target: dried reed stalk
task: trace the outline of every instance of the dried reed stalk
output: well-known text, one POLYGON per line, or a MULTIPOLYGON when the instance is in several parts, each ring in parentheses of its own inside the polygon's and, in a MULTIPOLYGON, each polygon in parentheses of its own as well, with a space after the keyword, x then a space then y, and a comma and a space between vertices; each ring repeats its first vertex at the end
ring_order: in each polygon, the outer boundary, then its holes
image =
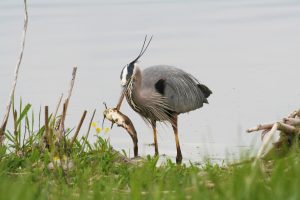
POLYGON ((44 109, 45 117, 44 115, 45 125, 45 130, 43 136, 41 138, 40 144, 42 148, 42 150, 44 150, 48 147, 50 146, 50 142, 49 127, 49 121, 48 106, 45 106, 45 111, 44 109))
POLYGON ((0 145, 2 145, 4 141, 5 137, 5 133, 6 127, 9 117, 9 115, 13 99, 15 92, 15 90, 17 83, 19 71, 23 55, 25 45, 25 41, 27 32, 28 22, 28 21, 27 0, 24 0, 24 13, 25 11, 24 18, 24 25, 22 35, 22 41, 20 53, 17 62, 15 69, 13 86, 10 94, 9 99, 7 104, 5 113, 0 129, 0 145))
POLYGON ((72 74, 72 78, 70 82, 70 86, 69 88, 68 95, 64 103, 63 110, 63 111, 60 122, 59 129, 58 134, 59 132, 58 138, 61 139, 64 133, 64 123, 66 116, 68 106, 72 93, 75 81, 76 75, 77 67, 74 67, 73 70, 72 74))
POLYGON ((73 137, 72 138, 70 144, 70 148, 72 148, 72 146, 76 139, 80 130, 82 125, 87 113, 87 111, 85 110, 78 125, 73 137))
MULTIPOLYGON (((94 109, 90 122, 88 128, 88 130, 85 136, 84 137, 84 138, 86 141, 88 137, 90 132, 91 126, 92 123, 96 112, 96 109, 94 109)), ((86 142, 84 142, 82 148, 81 147, 81 152, 83 152, 85 147, 86 142)))

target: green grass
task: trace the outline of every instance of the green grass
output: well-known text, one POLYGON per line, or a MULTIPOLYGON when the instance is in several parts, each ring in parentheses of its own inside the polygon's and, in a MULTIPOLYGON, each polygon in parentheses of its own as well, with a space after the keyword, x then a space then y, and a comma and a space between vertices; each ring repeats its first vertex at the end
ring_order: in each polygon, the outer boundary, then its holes
POLYGON ((0 170, 0 189, 1 199, 121 199, 187 199, 187 198, 198 199, 298 199, 300 196, 299 186, 300 168, 299 158, 297 154, 292 154, 285 158, 272 162, 272 167, 268 166, 264 168, 256 167, 252 169, 251 164, 244 164, 237 166, 221 166, 208 163, 202 166, 187 166, 183 165, 179 166, 169 161, 160 166, 156 166, 157 159, 153 158, 148 158, 140 165, 136 165, 121 163, 117 161, 117 155, 109 149, 102 150, 97 150, 86 153, 70 155, 74 162, 74 169, 67 171, 63 171, 60 167, 50 170, 47 167, 49 160, 46 155, 42 155, 37 151, 33 151, 24 157, 21 158, 14 155, 1 155, 0 170))
POLYGON ((300 170, 299 153, 297 148, 286 156, 270 161, 263 161, 253 168, 250 162, 237 165, 223 165, 213 164, 208 161, 202 165, 177 165, 169 160, 158 166, 157 162, 158 158, 150 157, 144 158, 144 161, 138 164, 126 163, 120 159, 120 154, 114 151, 108 143, 99 136, 94 144, 86 143, 84 152, 82 149, 85 138, 76 141, 69 151, 64 153, 72 160, 74 167, 69 170, 63 170, 60 166, 56 166, 52 169, 47 168, 50 162, 54 162, 55 152, 48 150, 41 152, 38 142, 44 130, 44 126, 39 125, 38 130, 34 131, 34 113, 30 114, 30 106, 26 105, 23 109, 20 105, 20 116, 16 115, 14 131, 7 131, 8 141, 6 145, 0 148, 0 199, 119 199, 252 199, 300 199, 299 185, 300 170), (27 136, 23 137, 26 132, 27 136))

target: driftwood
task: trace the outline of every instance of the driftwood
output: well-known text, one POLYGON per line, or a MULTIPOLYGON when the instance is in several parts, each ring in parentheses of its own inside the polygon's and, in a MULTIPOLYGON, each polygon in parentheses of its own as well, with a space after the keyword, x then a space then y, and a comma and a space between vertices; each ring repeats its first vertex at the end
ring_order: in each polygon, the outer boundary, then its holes
POLYGON ((258 159, 263 158, 266 153, 265 151, 267 147, 270 143, 274 135, 277 131, 280 131, 280 136, 279 140, 275 143, 273 143, 274 148, 291 147, 293 145, 296 138, 299 139, 300 137, 300 109, 295 111, 288 115, 288 117, 284 118, 280 121, 274 123, 266 124, 260 124, 255 127, 248 129, 247 132, 249 133, 258 131, 262 131, 262 136, 263 142, 256 156, 255 164, 258 159))
POLYGON ((27 1, 28 0, 24 0, 24 25, 22 35, 22 43, 20 52, 15 69, 13 86, 10 94, 3 120, 0 127, 0 147, 3 143, 5 138, 5 134, 6 126, 8 121, 9 115, 11 108, 12 103, 15 92, 15 90, 17 83, 19 71, 22 60, 25 44, 26 35, 27 31, 28 23, 27 1))

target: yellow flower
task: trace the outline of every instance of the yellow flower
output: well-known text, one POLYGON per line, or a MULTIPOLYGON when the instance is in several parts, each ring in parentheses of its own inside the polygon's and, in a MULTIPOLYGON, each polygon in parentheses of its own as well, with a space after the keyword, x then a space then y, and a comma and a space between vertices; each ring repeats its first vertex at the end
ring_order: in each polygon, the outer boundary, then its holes
POLYGON ((61 159, 57 156, 54 156, 53 159, 54 162, 56 162, 60 160, 61 159))
POLYGON ((92 122, 91 126, 95 128, 97 125, 97 123, 96 122, 92 122))
POLYGON ((96 130, 97 133, 100 133, 102 129, 99 127, 97 127, 96 130))
POLYGON ((105 129, 104 127, 104 132, 107 133, 108 133, 109 129, 107 126, 105 129))

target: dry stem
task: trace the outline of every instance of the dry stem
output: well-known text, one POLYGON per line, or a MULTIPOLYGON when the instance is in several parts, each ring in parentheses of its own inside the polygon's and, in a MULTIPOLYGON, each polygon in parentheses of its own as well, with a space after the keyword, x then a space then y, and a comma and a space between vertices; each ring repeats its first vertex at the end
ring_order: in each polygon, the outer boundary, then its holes
POLYGON ((85 110, 78 125, 74 135, 72 139, 71 138, 70 147, 71 149, 73 144, 74 143, 77 137, 82 125, 87 113, 87 111, 85 110))
POLYGON ((2 145, 4 140, 5 132, 6 127, 9 116, 10 111, 15 90, 18 78, 19 71, 23 55, 25 45, 26 33, 27 33, 28 19, 27 4, 27 0, 24 0, 24 9, 25 13, 24 18, 24 25, 22 35, 22 43, 20 52, 18 60, 16 66, 14 76, 14 80, 13 85, 9 98, 6 108, 5 114, 0 128, 0 145, 2 145))
MULTIPOLYGON (((63 105, 63 111, 62 115, 60 119, 60 122, 58 130, 58 139, 60 142, 65 132, 64 128, 64 124, 66 116, 68 106, 71 96, 74 85, 75 80, 76 76, 77 67, 74 67, 72 73, 72 78, 70 82, 70 85, 67 98, 65 101, 65 103, 63 105)), ((60 102, 59 103, 60 105, 60 102)))
MULTIPOLYGON (((88 128, 88 130, 85 136, 84 137, 86 140, 88 137, 90 132, 91 126, 92 123, 96 112, 96 109, 94 109, 90 122, 88 128)), ((84 141, 81 151, 84 151, 85 145, 86 144, 84 141)))
POLYGON ((45 117, 44 121, 45 119, 45 130, 43 135, 41 139, 41 146, 43 150, 49 146, 50 144, 49 126, 49 121, 48 106, 45 106, 45 114, 44 119, 45 117))
POLYGON ((55 122, 58 111, 63 97, 63 95, 62 93, 57 104, 57 106, 54 114, 52 118, 53 122, 55 122))

